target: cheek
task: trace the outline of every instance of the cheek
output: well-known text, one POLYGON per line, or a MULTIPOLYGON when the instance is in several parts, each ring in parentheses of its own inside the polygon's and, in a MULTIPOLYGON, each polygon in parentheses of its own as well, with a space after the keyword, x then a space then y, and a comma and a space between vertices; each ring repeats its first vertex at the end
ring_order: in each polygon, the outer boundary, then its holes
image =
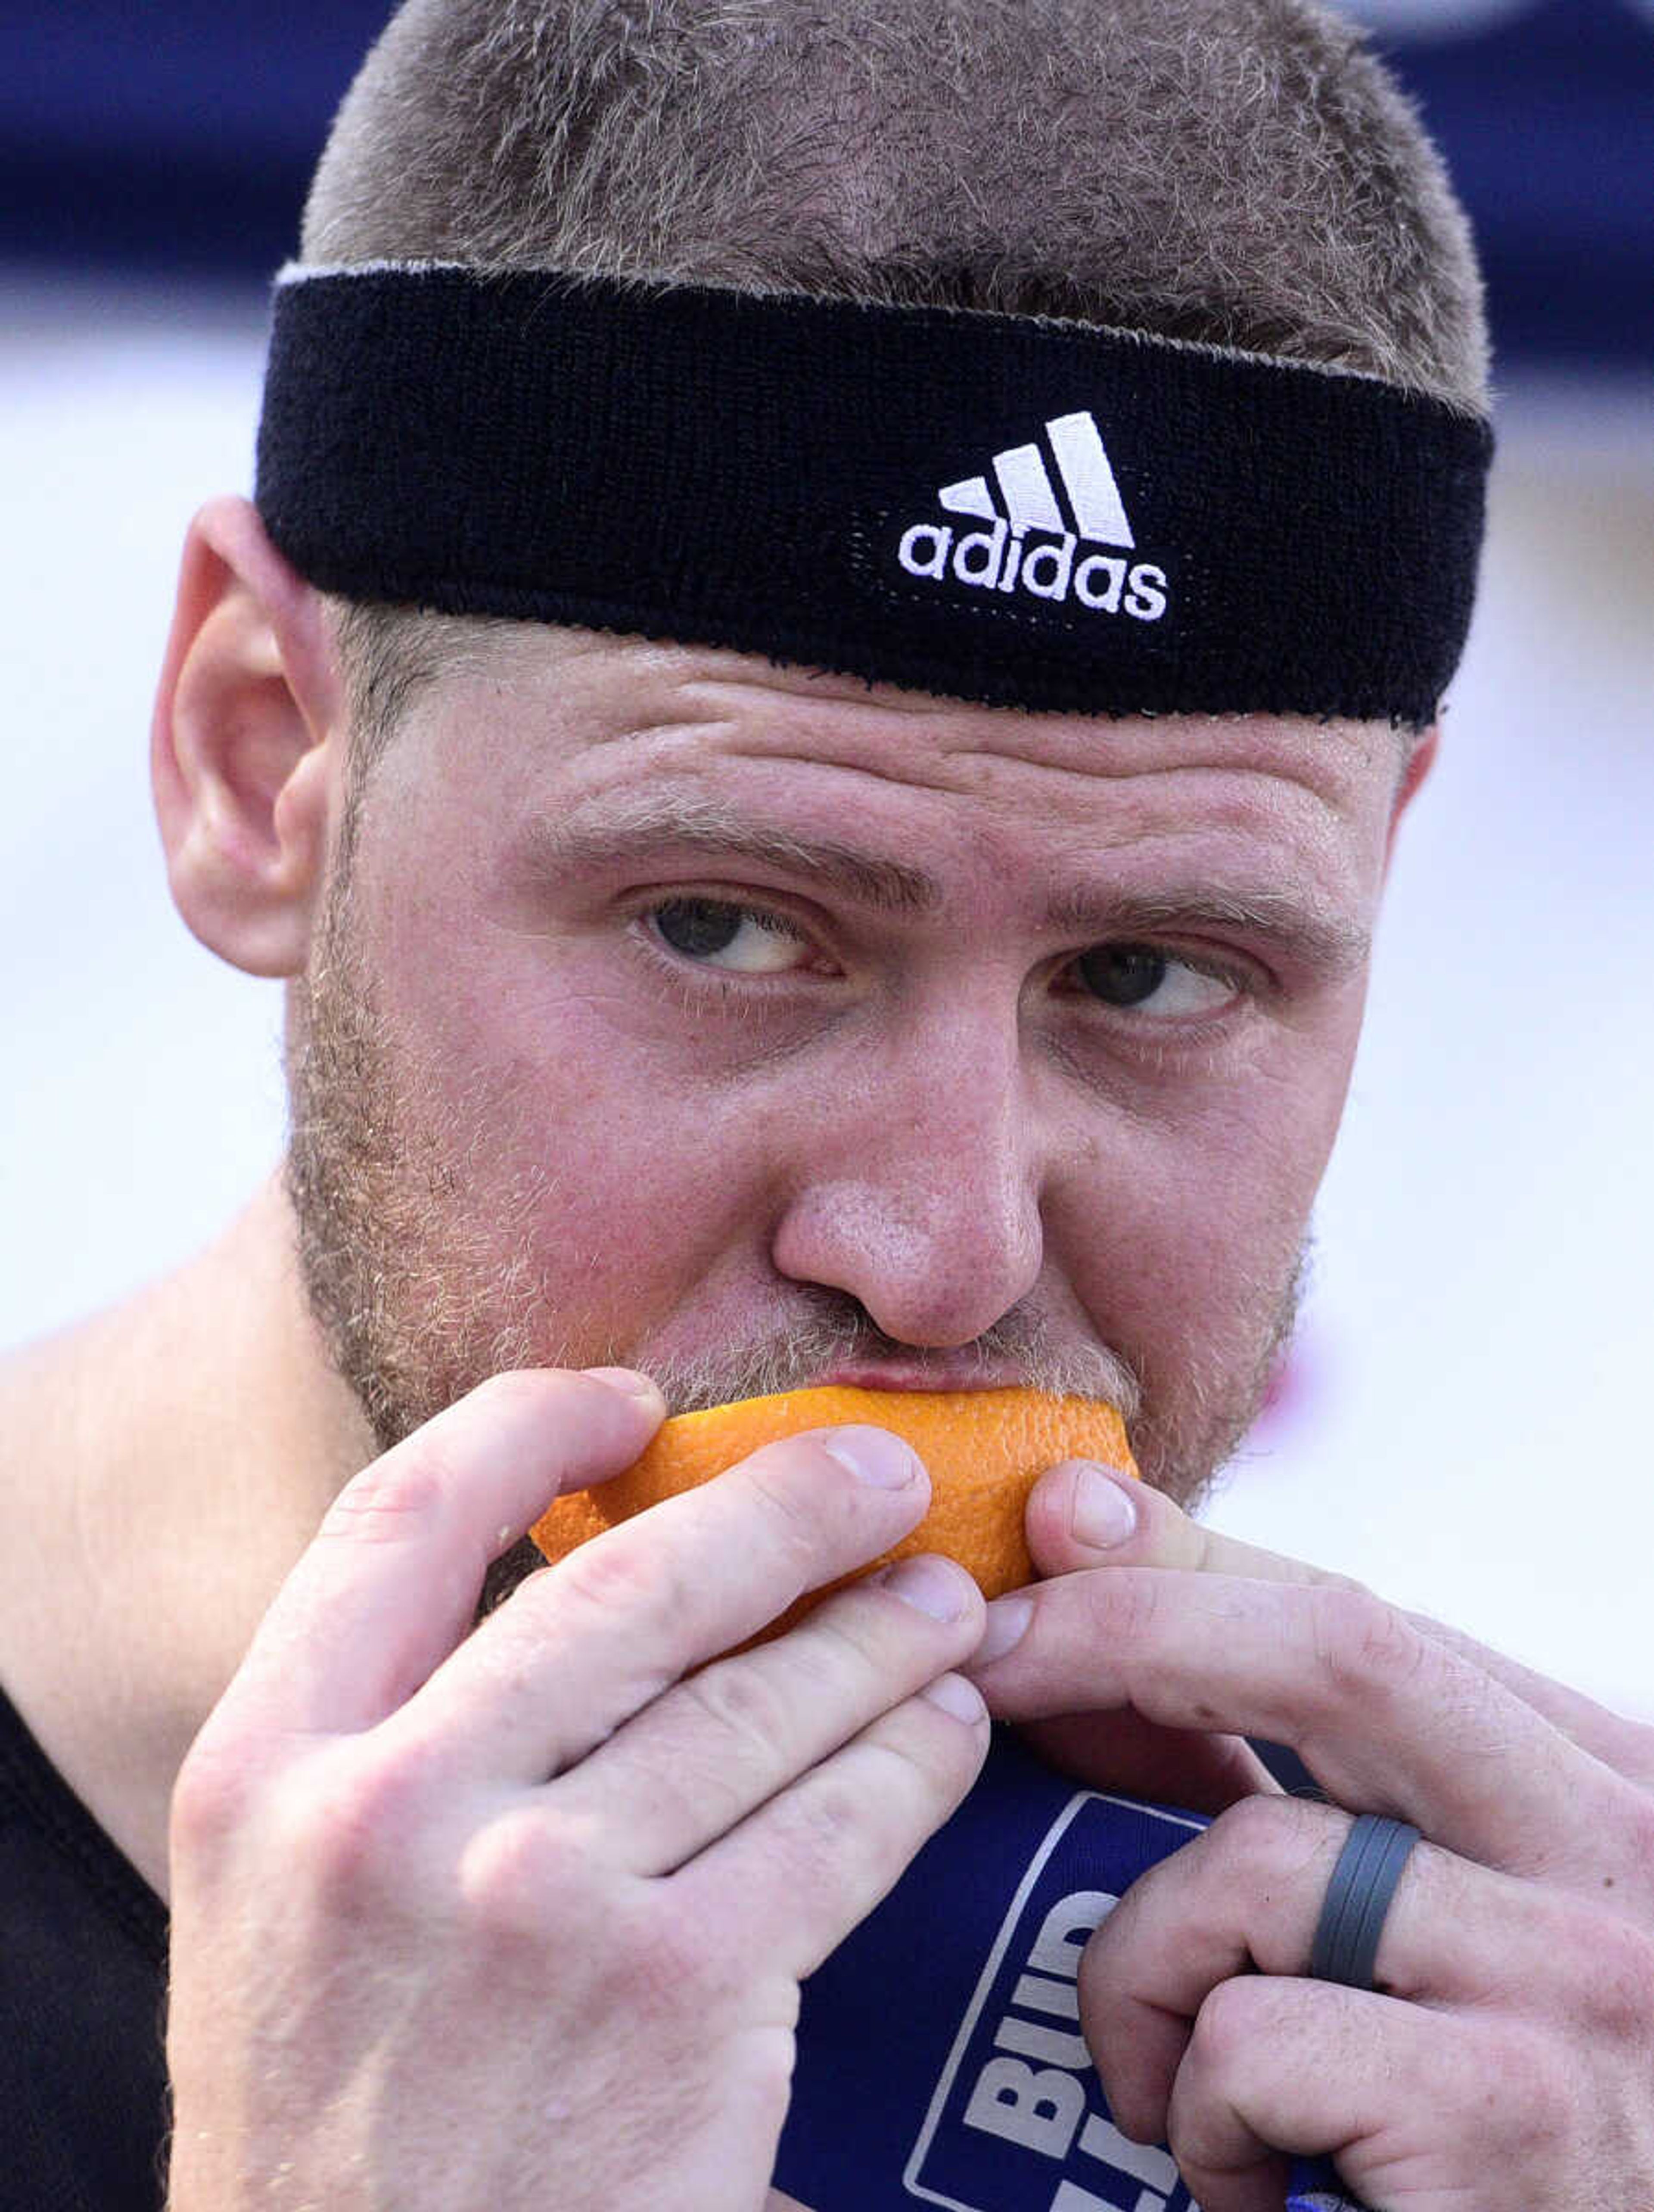
POLYGON ((1220 1359, 1227 1348, 1240 1352, 1273 1322, 1293 1272, 1337 1126, 1353 1056, 1359 1013, 1340 1007, 1338 1020, 1314 1038, 1287 1037, 1242 1079, 1187 1091, 1172 1111, 1114 1122, 1088 1146, 1083 1170, 1064 1186, 1061 1232, 1082 1301, 1104 1335, 1156 1367, 1182 1364, 1178 1356, 1220 1359))
POLYGON ((558 1308, 605 1318, 654 1310, 706 1273, 738 1238, 751 1245, 762 1232, 767 1179, 763 1121, 670 1073, 625 1028, 618 1003, 550 969, 534 947, 484 934, 462 950, 447 917, 403 907, 398 933, 409 947, 445 944, 447 957, 388 958, 380 965, 386 1020, 419 1075, 410 1098, 419 1131, 477 1239, 506 1258, 528 1252, 558 1308))

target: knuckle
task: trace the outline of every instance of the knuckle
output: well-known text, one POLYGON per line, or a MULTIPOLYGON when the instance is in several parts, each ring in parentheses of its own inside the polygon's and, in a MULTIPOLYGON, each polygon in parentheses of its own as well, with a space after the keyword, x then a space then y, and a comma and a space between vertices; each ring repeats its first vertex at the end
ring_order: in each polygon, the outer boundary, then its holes
POLYGON ((1654 1869, 1654 1794, 1640 1790, 1629 1793, 1628 1802, 1623 1791, 1620 1793, 1623 1804, 1624 1828, 1618 1853, 1624 1865, 1635 1869, 1644 1905, 1649 1903, 1651 1875, 1654 1869))
MULTIPOLYGON (((1085 1626, 1128 1650, 1151 1642, 1163 1607, 1165 1578, 1154 1569, 1100 1570, 1066 1578, 1047 1587, 1061 1592, 1063 1601, 1080 1608, 1085 1626)), ((1035 1619, 1037 1626, 1040 1610, 1037 1603, 1035 1619)))
MULTIPOLYGON (((794 1808, 795 1824, 807 1856, 833 1863, 860 1850, 868 1826, 866 1807, 855 1790, 834 1780, 823 1779, 800 1799, 794 1808)), ((890 1759, 906 1771, 914 1763, 893 1747, 887 1745, 879 1747, 890 1759)))
POLYGON ((634 1933, 628 1952, 642 1980, 678 1996, 709 1998, 721 1992, 734 1976, 727 1954, 710 1939, 705 1924, 684 1912, 669 1911, 653 1914, 634 1933))
POLYGON ((786 1745, 793 1732, 790 1723, 797 1702, 787 1697, 769 1667, 737 1658, 705 1668, 683 1682, 680 1693, 687 1716, 703 1725, 715 1739, 715 1758, 720 1762, 728 1759, 732 1746, 751 1763, 762 1766, 772 1762, 777 1747, 786 1745))
MULTIPOLYGON (((1615 1716, 1614 1763, 1628 1779, 1641 1784, 1645 1791, 1654 1792, 1654 1726, 1615 1716)), ((1654 1794, 1642 1801, 1646 1830, 1654 1831, 1654 1794)), ((1639 1863, 1651 1863, 1646 1856, 1639 1863)))
POLYGON ((926 1758, 912 1738, 921 1732, 887 1727, 861 1740, 866 1759, 853 1775, 818 1769, 806 1787, 794 1794, 786 1804, 790 1855, 802 1879, 809 1880, 817 1868, 833 1870, 885 1856, 899 1836, 904 1842, 914 1826, 916 1809, 938 1796, 938 1762, 926 1758))
POLYGON ((686 1615, 690 1617, 693 1592, 680 1567, 676 1553, 648 1529, 641 1519, 598 1536, 571 1552, 552 1570, 546 1589, 556 1590, 558 1601, 603 1616, 622 1615, 641 1628, 649 1629, 686 1615))
POLYGON ((692 2021, 698 2031, 738 2006, 750 1971, 734 1947, 715 1941, 706 1919, 681 1907, 669 1881, 659 1886, 663 1893, 629 1910, 623 1905, 611 1913, 609 1922, 613 1950, 605 1966, 605 1977, 626 2018, 646 2028, 692 2021))
POLYGON ((741 2040, 739 2057, 745 2103, 755 2123, 771 2141, 780 2133, 790 2106, 796 2058, 795 2036, 790 2024, 771 2021, 747 2032, 741 2040))
POLYGON ((574 1911, 590 1904, 594 1871, 590 1853, 568 1820, 553 1821, 538 1808, 518 1808, 488 1823, 468 1838, 459 1855, 455 1884, 468 1936, 488 1949, 512 1952, 552 1941, 574 1911))
POLYGON ((453 1488, 453 1470, 440 1439, 422 1432, 352 1477, 331 1504, 320 1525, 318 1540, 374 1543, 402 1540, 429 1523, 453 1488))
POLYGON ((486 1378, 470 1392, 467 1402, 490 1420, 505 1420, 545 1413, 566 1393, 568 1384, 579 1379, 557 1370, 506 1369, 486 1378))
POLYGON ((1256 1985, 1251 1979, 1237 1978, 1222 1981, 1204 1998, 1195 2016, 1189 2046, 1189 2060, 1201 2078, 1219 2082, 1231 2079, 1244 2058, 1257 2048, 1258 2033, 1256 1985))
MULTIPOLYGON (((887 1770, 890 1780, 871 1796, 873 1804, 890 1810, 903 1826, 909 1826, 915 1814, 939 1817, 944 1802, 958 1794, 962 1778, 974 1772, 977 1757, 967 1731, 956 1724, 941 1725, 942 1715, 921 1697, 890 1715, 868 1740, 870 1748, 887 1770)), ((872 1826, 860 1790, 845 1786, 820 1792, 821 1832, 824 1841, 867 1837, 872 1826)))
POLYGON ((1242 1799, 1219 1814, 1206 1832, 1206 1849, 1220 1853, 1237 1874, 1243 1875, 1271 1863, 1278 1855, 1282 1830, 1274 1802, 1259 1795, 1242 1799))
POLYGON ((1110 2031, 1125 2002, 1137 1996, 1142 1978, 1146 1920, 1147 1946, 1152 1950, 1152 1877, 1157 1869, 1152 1867, 1133 1881, 1099 1920, 1080 1950, 1076 1978, 1082 2016, 1098 2043, 1114 2047, 1110 2031))
POLYGON ((1316 1809, 1291 1798, 1258 1795, 1240 1799, 1215 1817, 1199 1845, 1203 1855, 1216 1854, 1226 1883, 1237 1888, 1268 1892, 1292 1862, 1300 1863, 1304 1855, 1317 1856, 1325 1840, 1325 1822, 1315 1817, 1316 1809))
POLYGON ((1365 1591, 1323 1588, 1313 1594, 1312 1620, 1316 1655, 1326 1684, 1337 1701, 1389 1697, 1406 1690, 1426 1662, 1430 1647, 1402 1613, 1365 1591))
POLYGON ((1371 1599, 1375 1596, 1370 1586, 1357 1578, 1335 1571, 1317 1569, 1315 1575, 1316 1581, 1320 1586, 1371 1599))
POLYGON ((258 1760, 240 1738, 209 1729, 198 1737, 185 1758, 174 1785, 170 1810, 170 1833, 173 1848, 193 1859, 210 1859, 221 1854, 247 1819, 262 1779, 258 1760))
POLYGON ((624 1729, 611 1739, 604 1753, 611 1772, 629 1789, 645 1793, 667 1824, 725 1833, 751 1810, 756 1793, 765 1796, 786 1759, 789 1716, 776 1687, 743 1672, 743 1662, 733 1660, 710 1666, 678 1683, 659 1709, 661 1726, 635 1749, 624 1729))
POLYGON ((309 1886, 318 1893, 350 1905, 404 1890, 406 1863, 429 1814, 429 1787, 417 1757, 402 1749, 388 1753, 381 1747, 366 1756, 359 1745, 351 1744, 344 1755, 310 1761, 277 1789, 276 1819, 288 1863, 305 1868, 309 1886))
POLYGON ((748 1468, 748 1479, 767 1518, 770 1540, 803 1587, 812 1578, 812 1571, 824 1549, 827 1527, 823 1504, 848 1492, 852 1480, 845 1468, 822 1449, 793 1439, 755 1456, 748 1468), (836 1482, 822 1480, 829 1468, 835 1472, 836 1482), (800 1479, 806 1473, 813 1479, 808 1481, 800 1479))
POLYGON ((896 1651, 914 1644, 926 1646, 925 1617, 916 1607, 903 1604, 868 1606, 866 1584, 857 1584, 812 1611, 796 1631, 776 1642, 769 1654, 778 1675, 771 1688, 784 1713, 854 1698, 858 1705, 874 1698, 888 1711, 909 1692, 910 1684, 895 1674, 896 1651))
POLYGON ((1572 1933, 1566 1954, 1576 1961, 1576 2007, 1584 2026, 1596 2040, 1627 2046, 1654 2055, 1654 1936, 1619 1916, 1593 1907, 1586 1911, 1583 1925, 1572 1933))
POLYGON ((1499 2084, 1499 2127, 1511 2164, 1543 2172, 1572 2135, 1576 2122, 1576 2089, 1569 2061, 1553 2038, 1535 2030, 1511 2028, 1497 2038, 1489 2078, 1499 2084))

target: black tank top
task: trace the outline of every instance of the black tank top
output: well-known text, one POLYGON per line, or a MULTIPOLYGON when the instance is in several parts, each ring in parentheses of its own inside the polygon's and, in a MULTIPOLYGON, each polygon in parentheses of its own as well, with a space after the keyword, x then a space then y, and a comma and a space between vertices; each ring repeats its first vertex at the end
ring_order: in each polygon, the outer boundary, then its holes
POLYGON ((0 1691, 0 2204, 6 2212, 159 2212, 163 2202, 167 2117, 163 2020, 167 1939, 167 1909, 60 1778, 0 1691))

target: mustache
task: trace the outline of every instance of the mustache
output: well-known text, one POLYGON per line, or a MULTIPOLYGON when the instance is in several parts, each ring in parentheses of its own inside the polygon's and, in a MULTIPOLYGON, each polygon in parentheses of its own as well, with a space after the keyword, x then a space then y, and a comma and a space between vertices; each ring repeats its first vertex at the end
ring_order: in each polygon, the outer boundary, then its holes
MULTIPOLYGON (((810 1387, 835 1365, 899 1362, 908 1369, 924 1358, 923 1348, 885 1334, 854 1298, 824 1295, 743 1342, 689 1358, 633 1358, 649 1370, 674 1414, 707 1409, 738 1399, 776 1395, 810 1387)), ((1123 1357, 1101 1343, 1076 1341, 1037 1311, 1017 1307, 967 1346, 947 1347, 947 1369, 956 1388, 961 1364, 971 1364, 1001 1384, 1010 1374, 1022 1385, 1055 1395, 1076 1395, 1103 1400, 1118 1409, 1128 1426, 1140 1411, 1142 1387, 1123 1357)))

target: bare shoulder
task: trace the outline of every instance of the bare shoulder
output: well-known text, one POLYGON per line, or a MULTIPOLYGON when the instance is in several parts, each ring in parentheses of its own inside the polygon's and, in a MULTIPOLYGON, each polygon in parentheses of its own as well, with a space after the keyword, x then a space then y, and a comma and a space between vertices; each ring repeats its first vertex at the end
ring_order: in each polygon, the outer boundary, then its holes
POLYGON ((0 1510, 11 1534, 50 1528, 54 1517, 94 1476, 100 1487, 119 1481, 119 1464, 152 1428, 175 1393, 167 1372, 169 1352, 177 1338, 179 1290, 175 1280, 161 1280, 114 1306, 0 1356, 0 1510))
POLYGON ((160 1471, 145 1464, 164 1419, 164 1360, 156 1340, 155 1291, 0 1357, 0 1682, 25 1684, 43 1669, 47 1651, 62 1669, 76 1627, 83 1626, 123 1544, 132 1534, 122 1522, 142 1511, 143 1496, 160 1471))
POLYGON ((267 1188, 210 1249, 118 1307, 0 1360, 0 1682, 65 1778, 156 1888, 165 1881, 167 1809, 179 1762, 240 1660, 263 1613, 342 1484, 373 1452, 359 1411, 326 1360, 292 1266, 289 1230, 276 1193, 267 1188))
POLYGON ((64 1524, 92 1463, 106 1456, 110 1440, 132 1411, 121 1403, 131 1391, 133 1317, 117 1309, 0 1356, 0 1675, 4 1674, 6 1630, 54 1562, 64 1536, 64 1524))
POLYGON ((105 1396, 98 1378, 106 1385, 115 1370, 125 1364, 125 1351, 136 1327, 136 1315, 124 1305, 76 1322, 52 1334, 0 1353, 0 1471, 8 1480, 22 1475, 21 1458, 73 1449, 75 1431, 105 1396))
POLYGON ((109 1310, 0 1358, 0 1683, 61 1774, 155 1887, 164 1881, 167 1805, 179 1760, 238 1662, 262 1612, 350 1465, 350 1443, 329 1425, 325 1378, 287 1290, 277 1222, 255 1207, 215 1248, 109 1310))
POLYGON ((108 1747, 128 1741, 129 1700, 137 1691, 137 1660, 128 1635, 131 1611, 119 1534, 112 1526, 107 1501, 133 1495, 138 1473, 136 1439, 149 1426, 139 1403, 143 1323, 139 1311, 122 1307, 0 1358, 0 1685, 59 1772, 154 1884, 160 1872, 155 1853, 131 1816, 132 1777, 108 1747))

